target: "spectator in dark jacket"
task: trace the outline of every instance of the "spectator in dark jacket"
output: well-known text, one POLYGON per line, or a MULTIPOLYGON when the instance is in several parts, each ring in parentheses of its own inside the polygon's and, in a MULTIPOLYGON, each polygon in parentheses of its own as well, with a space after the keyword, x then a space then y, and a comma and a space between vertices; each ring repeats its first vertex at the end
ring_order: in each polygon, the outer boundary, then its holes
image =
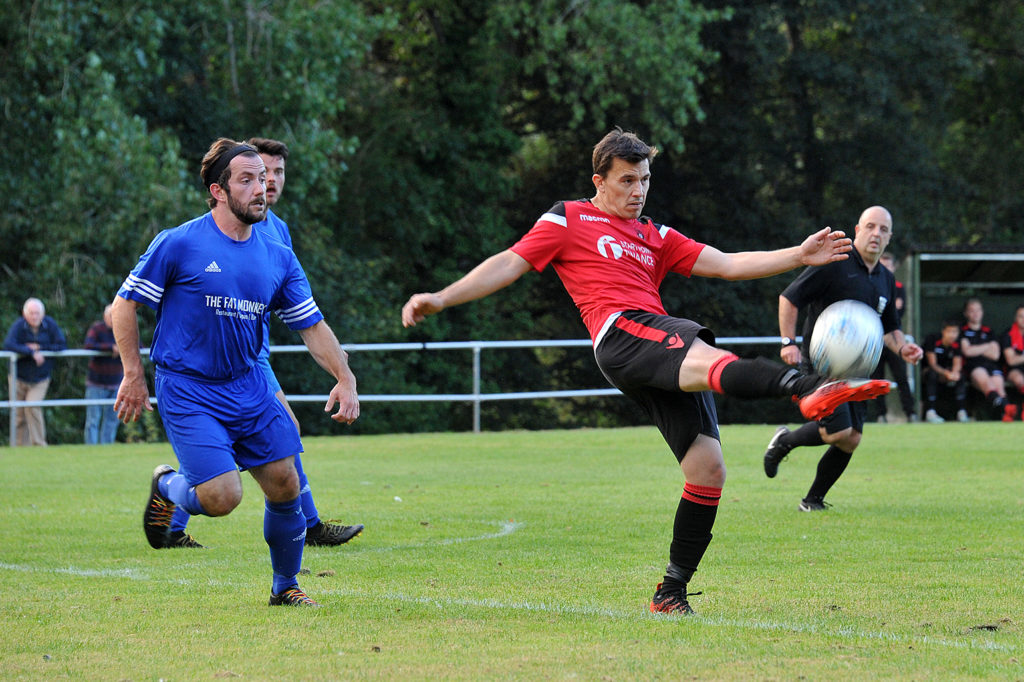
MULTIPOLYGON (((11 395, 18 401, 44 401, 50 383, 53 361, 51 357, 44 357, 43 352, 67 349, 65 335, 54 319, 45 314, 45 305, 37 298, 29 298, 24 303, 21 317, 11 327, 5 340, 4 349, 21 355, 16 364, 16 375, 12 380, 11 395)), ((43 412, 41 407, 16 408, 16 422, 17 442, 12 441, 12 445, 47 445, 43 412)))
POLYGON ((111 305, 107 305, 103 313, 103 319, 93 323, 88 330, 83 344, 84 348, 99 351, 105 355, 90 357, 86 382, 85 399, 107 399, 112 402, 108 405, 87 405, 84 438, 86 444, 107 444, 115 441, 119 422, 112 406, 123 376, 123 369, 118 350, 111 327, 111 305))

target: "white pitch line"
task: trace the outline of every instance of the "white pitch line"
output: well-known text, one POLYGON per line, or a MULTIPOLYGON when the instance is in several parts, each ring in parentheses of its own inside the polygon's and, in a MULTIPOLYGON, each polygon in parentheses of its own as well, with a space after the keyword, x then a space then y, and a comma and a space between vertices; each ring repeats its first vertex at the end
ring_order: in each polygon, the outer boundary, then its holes
POLYGON ((843 627, 833 630, 826 629, 813 625, 777 623, 764 621, 738 620, 709 617, 702 617, 702 619, 720 626, 764 630, 775 630, 831 636, 886 641, 904 644, 932 644, 952 648, 994 650, 1009 652, 1017 652, 1017 646, 1000 644, 990 641, 961 641, 939 638, 928 635, 914 636, 906 636, 883 632, 865 632, 843 627))
POLYGON ((0 570, 5 570, 32 573, 38 573, 42 572, 60 574, 66 574, 81 577, 97 577, 126 578, 134 580, 151 580, 149 576, 144 573, 138 572, 133 569, 80 569, 72 567, 63 567, 45 568, 0 562, 0 570))
MULTIPOLYGON (((383 547, 358 548, 351 546, 347 554, 374 552, 386 552, 413 549, 438 545, 450 545, 498 538, 508 536, 524 527, 524 522, 488 522, 500 526, 500 531, 469 537, 448 538, 432 541, 403 545, 395 545, 383 547)), ((73 575, 81 577, 99 577, 126 578, 136 580, 150 580, 149 576, 134 569, 80 569, 72 567, 40 568, 32 566, 13 564, 0 561, 0 570, 6 570, 24 572, 46 572, 73 575)))
MULTIPOLYGON (((988 641, 958 641, 929 636, 905 636, 892 633, 859 631, 851 628, 830 629, 807 624, 734 619, 697 615, 680 618, 663 614, 652 614, 639 610, 624 611, 598 606, 555 604, 523 601, 505 602, 494 599, 473 599, 442 597, 420 597, 394 592, 371 594, 364 591, 318 585, 316 592, 342 596, 430 605, 440 608, 463 607, 604 617, 620 620, 634 621, 645 619, 658 620, 692 626, 705 625, 755 630, 780 631, 840 638, 875 640, 906 644, 929 645, 960 649, 976 649, 1016 653, 1019 647, 988 641)), ((177 578, 170 579, 153 578, 147 574, 133 569, 85 569, 73 567, 42 568, 28 565, 0 562, 0 570, 34 573, 56 573, 88 578, 122 578, 189 585, 191 580, 177 578)), ((442 542, 446 544, 501 537, 517 530, 522 524, 509 522, 503 524, 500 532, 469 538, 453 538, 442 542)), ((228 580, 202 580, 204 585, 234 588, 243 588, 244 584, 228 580)), ((429 543, 405 547, 422 546, 429 543)))
POLYGON ((526 523, 509 521, 498 523, 500 530, 496 532, 483 534, 478 536, 450 538, 409 544, 374 547, 351 546, 346 550, 346 554, 354 554, 402 551, 438 545, 449 545, 500 538, 510 535, 524 527, 526 523))
MULTIPOLYGON (((774 622, 730 619, 698 615, 688 616, 681 619, 677 616, 630 611, 620 611, 605 607, 539 603, 521 601, 508 603, 493 599, 472 599, 441 597, 417 597, 395 592, 389 592, 382 595, 383 599, 430 605, 440 608, 453 606, 590 616, 601 616, 622 620, 648 619, 758 630, 775 630, 843 638, 868 639, 913 644, 929 644, 953 648, 993 650, 1015 652, 1018 647, 987 641, 982 642, 949 640, 926 635, 917 637, 897 635, 893 633, 859 631, 849 628, 827 629, 812 625, 774 622)), ((317 591, 345 596, 362 597, 368 596, 365 592, 343 589, 321 588, 317 591)))

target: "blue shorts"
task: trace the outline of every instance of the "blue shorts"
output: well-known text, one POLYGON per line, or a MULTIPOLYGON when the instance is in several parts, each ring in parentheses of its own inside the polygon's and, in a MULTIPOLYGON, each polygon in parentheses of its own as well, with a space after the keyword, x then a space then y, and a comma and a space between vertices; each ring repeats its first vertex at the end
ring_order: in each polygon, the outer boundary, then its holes
POLYGON ((301 453, 303 449, 297 430, 281 402, 276 399, 262 371, 248 371, 241 377, 223 382, 212 382, 158 369, 155 378, 155 389, 160 415, 169 440, 180 464, 180 472, 193 487, 230 471, 248 469, 301 453))
POLYGON ((276 395, 276 393, 282 390, 281 386, 276 377, 271 367, 269 359, 269 355, 265 356, 261 355, 258 359, 255 369, 261 369, 264 373, 271 388, 272 392, 276 395))

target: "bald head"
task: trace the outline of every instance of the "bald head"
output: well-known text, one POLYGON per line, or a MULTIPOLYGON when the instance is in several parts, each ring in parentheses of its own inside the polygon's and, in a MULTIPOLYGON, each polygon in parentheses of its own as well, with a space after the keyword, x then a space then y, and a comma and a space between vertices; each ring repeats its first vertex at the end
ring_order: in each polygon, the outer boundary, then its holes
POLYGON ((892 218, 890 212, 885 208, 881 206, 872 206, 863 211, 858 221, 859 224, 872 221, 884 221, 892 228, 892 218))
POLYGON ((892 218, 890 212, 882 206, 873 206, 863 211, 855 228, 854 246, 865 262, 869 267, 873 267, 886 249, 891 239, 893 232, 892 218))

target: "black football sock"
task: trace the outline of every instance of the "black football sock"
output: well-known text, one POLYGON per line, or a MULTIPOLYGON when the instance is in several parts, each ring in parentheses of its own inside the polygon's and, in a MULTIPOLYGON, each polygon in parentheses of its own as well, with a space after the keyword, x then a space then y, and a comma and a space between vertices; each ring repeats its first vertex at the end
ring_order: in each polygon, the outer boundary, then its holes
POLYGON ((732 354, 722 358, 713 364, 708 376, 709 386, 717 392, 741 398, 758 398, 784 396, 802 396, 811 391, 823 382, 823 378, 816 374, 804 374, 789 366, 763 358, 741 359, 732 354))
POLYGON ((1007 402, 1005 398, 1001 396, 995 391, 990 391, 986 396, 990 401, 993 406, 998 408, 1004 406, 1007 402))
POLYGON ((789 448, 804 446, 813 446, 825 444, 820 435, 820 429, 817 422, 807 422, 800 427, 781 436, 778 442, 789 448))
POLYGON ((670 590, 683 589, 698 566, 712 538, 711 530, 714 524, 721 495, 721 488, 698 486, 687 482, 675 516, 672 541, 669 556, 670 560, 663 582, 663 589, 670 590))
POLYGON ((853 454, 848 453, 833 445, 828 448, 818 464, 816 476, 807 494, 807 498, 822 500, 830 489, 840 477, 845 470, 853 454))

